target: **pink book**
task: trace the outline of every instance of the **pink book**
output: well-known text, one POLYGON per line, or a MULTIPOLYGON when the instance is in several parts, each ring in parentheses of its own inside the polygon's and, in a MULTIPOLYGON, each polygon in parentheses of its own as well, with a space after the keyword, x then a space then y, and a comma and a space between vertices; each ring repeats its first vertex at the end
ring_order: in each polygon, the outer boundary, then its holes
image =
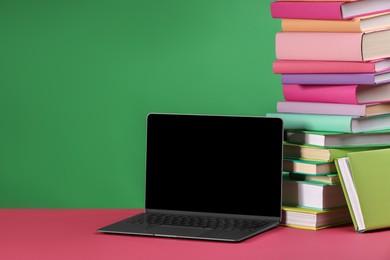
POLYGON ((317 102, 332 103, 357 104, 366 104, 386 102, 390 102, 390 83, 384 83, 386 84, 372 85, 307 85, 287 84, 283 85, 283 94, 285 101, 317 102))
MULTIPOLYGON (((338 2, 341 0, 298 0, 300 1, 305 1, 312 2, 316 1, 325 2, 323 1, 330 2, 338 2)), ((298 1, 296 0, 277 0, 275 1, 289 2, 287 1, 293 2, 298 1)), ((344 0, 344 2, 348 2, 359 1, 361 0, 344 0)))
POLYGON ((386 58, 390 58, 390 29, 386 30, 375 31, 366 33, 336 32, 276 32, 275 44, 276 60, 310 60, 333 61, 367 61, 386 58))
POLYGON ((362 0, 360 1, 343 1, 333 2, 305 1, 277 1, 271 2, 271 14, 273 18, 310 19, 337 20, 351 19, 352 18, 371 14, 380 13, 390 10, 390 1, 386 0, 362 0))
POLYGON ((367 116, 385 114, 390 113, 390 102, 379 103, 365 104, 354 104, 334 103, 312 102, 288 101, 277 101, 277 112, 284 113, 290 113, 313 114, 324 114, 339 115, 362 116, 367 116))
POLYGON ((273 72, 276 74, 313 73, 370 73, 378 72, 390 69, 390 59, 379 59, 365 62, 331 61, 323 61, 301 60, 278 60, 274 61, 273 66, 273 72))

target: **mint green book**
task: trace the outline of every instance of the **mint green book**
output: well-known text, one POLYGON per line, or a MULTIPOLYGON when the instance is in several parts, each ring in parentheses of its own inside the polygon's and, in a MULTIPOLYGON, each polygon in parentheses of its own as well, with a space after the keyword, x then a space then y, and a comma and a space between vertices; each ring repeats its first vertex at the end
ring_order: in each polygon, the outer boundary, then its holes
POLYGON ((287 113, 276 112, 274 113, 267 113, 266 116, 280 118, 283 120, 284 128, 287 130, 293 129, 300 130, 323 131, 347 133, 358 133, 390 129, 390 114, 371 116, 350 116, 338 115, 316 114, 309 114, 287 113))
POLYGON ((390 148, 366 151, 354 152, 349 153, 346 157, 340 158, 336 160, 336 166, 338 171, 345 196, 354 224, 355 230, 359 232, 363 232, 390 228, 390 148))

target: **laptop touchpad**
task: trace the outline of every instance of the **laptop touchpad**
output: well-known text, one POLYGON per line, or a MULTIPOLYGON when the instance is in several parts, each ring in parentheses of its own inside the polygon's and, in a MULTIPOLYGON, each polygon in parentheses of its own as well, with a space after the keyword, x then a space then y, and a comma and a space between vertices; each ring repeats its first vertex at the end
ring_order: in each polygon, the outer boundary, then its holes
POLYGON ((180 227, 164 225, 163 225, 152 227, 147 231, 156 235, 163 235, 182 236, 196 236, 202 234, 211 230, 211 229, 206 228, 186 227, 180 227))

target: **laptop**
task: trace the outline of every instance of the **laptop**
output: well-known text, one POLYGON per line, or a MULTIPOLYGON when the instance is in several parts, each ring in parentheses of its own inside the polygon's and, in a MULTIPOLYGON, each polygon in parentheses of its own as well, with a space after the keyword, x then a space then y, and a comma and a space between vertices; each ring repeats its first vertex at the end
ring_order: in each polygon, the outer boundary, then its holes
POLYGON ((280 118, 253 116, 240 116, 151 113, 147 117, 145 210, 141 213, 100 228, 96 231, 105 233, 220 241, 231 242, 239 242, 279 226, 281 218, 282 170, 283 146, 283 124, 280 118))

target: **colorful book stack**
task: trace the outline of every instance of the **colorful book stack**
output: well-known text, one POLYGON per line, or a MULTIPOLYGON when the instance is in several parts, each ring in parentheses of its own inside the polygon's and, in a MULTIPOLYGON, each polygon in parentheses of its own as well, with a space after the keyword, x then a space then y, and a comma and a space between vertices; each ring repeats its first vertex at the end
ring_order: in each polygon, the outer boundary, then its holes
POLYGON ((284 157, 283 210, 283 225, 315 230, 351 222, 350 211, 345 198, 346 194, 339 180, 339 172, 334 163, 336 159, 347 156, 349 152, 353 152, 390 147, 390 0, 346 0, 342 1, 328 0, 278 0, 271 2, 271 17, 281 20, 281 31, 276 33, 275 42, 276 59, 273 64, 273 73, 280 74, 284 100, 278 101, 275 113, 267 113, 267 117, 278 117, 283 119, 285 131, 284 157))

